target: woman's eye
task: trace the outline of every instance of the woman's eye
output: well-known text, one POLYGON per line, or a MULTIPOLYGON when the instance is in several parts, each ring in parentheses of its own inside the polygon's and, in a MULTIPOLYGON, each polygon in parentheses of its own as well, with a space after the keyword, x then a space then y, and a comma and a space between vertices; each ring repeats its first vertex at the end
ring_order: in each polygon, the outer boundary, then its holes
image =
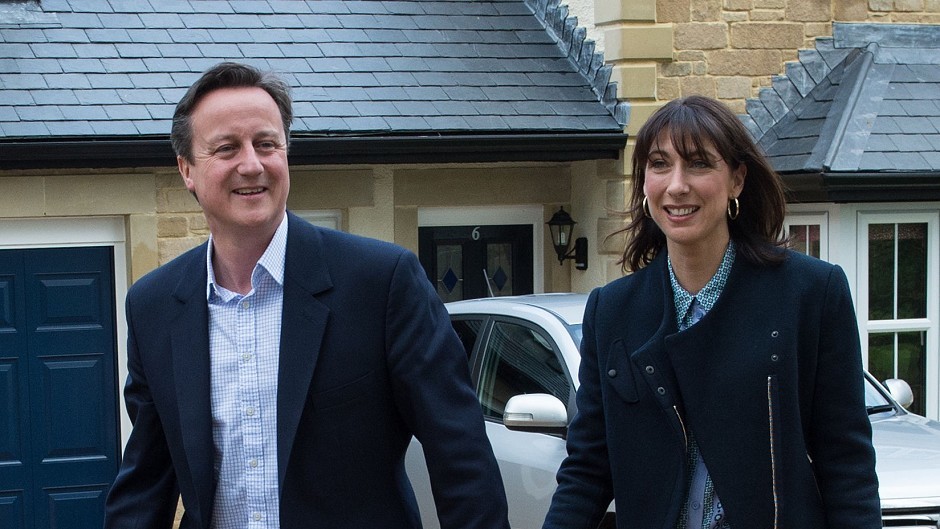
POLYGON ((710 165, 707 161, 699 159, 700 160, 694 160, 690 163, 690 167, 694 169, 706 169, 710 167, 710 165))
POLYGON ((648 163, 649 167, 655 170, 656 169, 663 169, 668 167, 668 165, 665 161, 660 159, 661 160, 653 160, 648 163))

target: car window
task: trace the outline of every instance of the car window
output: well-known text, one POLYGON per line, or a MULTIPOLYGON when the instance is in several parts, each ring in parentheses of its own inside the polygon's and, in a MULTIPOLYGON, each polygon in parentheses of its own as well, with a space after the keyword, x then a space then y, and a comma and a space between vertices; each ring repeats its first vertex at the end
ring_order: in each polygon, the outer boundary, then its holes
POLYGON ((467 356, 469 360, 473 351, 473 349, 483 323, 483 319, 452 319, 452 325, 457 335, 462 343, 467 356))
POLYGON ((569 383, 550 339, 537 329, 513 322, 498 321, 494 325, 484 351, 483 363, 478 391, 485 417, 501 420, 506 402, 513 396, 520 394, 543 393, 554 395, 564 403, 568 402, 570 390, 569 383))
POLYGON ((874 407, 891 404, 890 402, 879 389, 877 389, 873 383, 866 376, 865 381, 865 401, 867 407, 874 407))

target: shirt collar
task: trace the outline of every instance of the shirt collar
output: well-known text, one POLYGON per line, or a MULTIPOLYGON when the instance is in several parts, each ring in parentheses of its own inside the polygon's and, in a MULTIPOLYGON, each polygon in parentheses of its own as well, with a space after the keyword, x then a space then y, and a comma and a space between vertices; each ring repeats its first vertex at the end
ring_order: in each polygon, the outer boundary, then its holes
MULTIPOLYGON (((256 274, 261 270, 267 272, 278 285, 283 286, 284 270, 286 258, 286 245, 288 225, 287 215, 285 214, 266 250, 258 261, 252 273, 252 282, 254 287, 256 274)), ((207 288, 206 292, 207 300, 211 300, 213 295, 216 291, 216 282, 212 260, 213 248, 213 238, 210 232, 207 250, 207 288)))
POLYGON ((677 280, 671 262, 671 258, 667 258, 670 281, 674 295, 677 322, 680 328, 688 327, 689 310, 694 301, 703 309, 703 313, 707 313, 715 304, 725 285, 736 255, 736 246, 733 240, 730 240, 718 270, 701 291, 694 295, 684 289, 677 280))

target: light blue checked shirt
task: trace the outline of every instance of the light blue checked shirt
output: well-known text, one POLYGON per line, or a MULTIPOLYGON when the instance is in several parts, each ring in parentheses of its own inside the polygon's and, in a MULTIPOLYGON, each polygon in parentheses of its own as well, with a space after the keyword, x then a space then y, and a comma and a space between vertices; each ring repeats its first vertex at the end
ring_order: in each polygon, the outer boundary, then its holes
MULTIPOLYGON (((683 505, 676 529, 729 529, 720 500, 714 490, 714 486, 694 436, 694 432, 690 432, 688 436, 687 456, 689 471, 689 485, 686 501, 683 505)), ((697 323, 715 304, 724 288, 736 255, 736 244, 730 241, 718 270, 701 291, 694 295, 685 290, 676 279, 671 260, 667 260, 676 311, 677 324, 680 331, 685 330, 697 323)))
POLYGON ((212 261, 213 242, 210 235, 207 262, 208 271, 207 290, 210 347, 212 431, 215 450, 214 469, 217 485, 212 516, 212 528, 217 529, 279 529, 279 505, 276 421, 278 360, 282 312, 287 222, 286 214, 272 240, 252 272, 252 290, 244 296, 230 291, 216 284, 212 261))

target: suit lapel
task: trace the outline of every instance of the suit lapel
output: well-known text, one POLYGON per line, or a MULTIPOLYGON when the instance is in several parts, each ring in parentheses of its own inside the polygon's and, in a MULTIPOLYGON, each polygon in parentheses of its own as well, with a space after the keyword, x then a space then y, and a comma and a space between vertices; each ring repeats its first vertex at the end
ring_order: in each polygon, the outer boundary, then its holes
POLYGON ((277 418, 278 471, 279 486, 283 485, 284 478, 302 413, 306 406, 307 397, 329 316, 329 309, 314 296, 332 287, 329 271, 323 257, 325 253, 321 236, 316 229, 288 212, 289 219, 284 278, 284 292, 278 373, 277 418))
POLYGON ((197 509, 196 518, 208 522, 214 493, 213 459, 214 449, 211 426, 212 422, 210 395, 210 365, 208 327, 208 310, 206 296, 206 244, 201 251, 195 252, 173 295, 179 302, 179 312, 170 319, 174 377, 177 395, 180 426, 192 486, 198 495, 198 506, 187 505, 188 510, 197 509))

